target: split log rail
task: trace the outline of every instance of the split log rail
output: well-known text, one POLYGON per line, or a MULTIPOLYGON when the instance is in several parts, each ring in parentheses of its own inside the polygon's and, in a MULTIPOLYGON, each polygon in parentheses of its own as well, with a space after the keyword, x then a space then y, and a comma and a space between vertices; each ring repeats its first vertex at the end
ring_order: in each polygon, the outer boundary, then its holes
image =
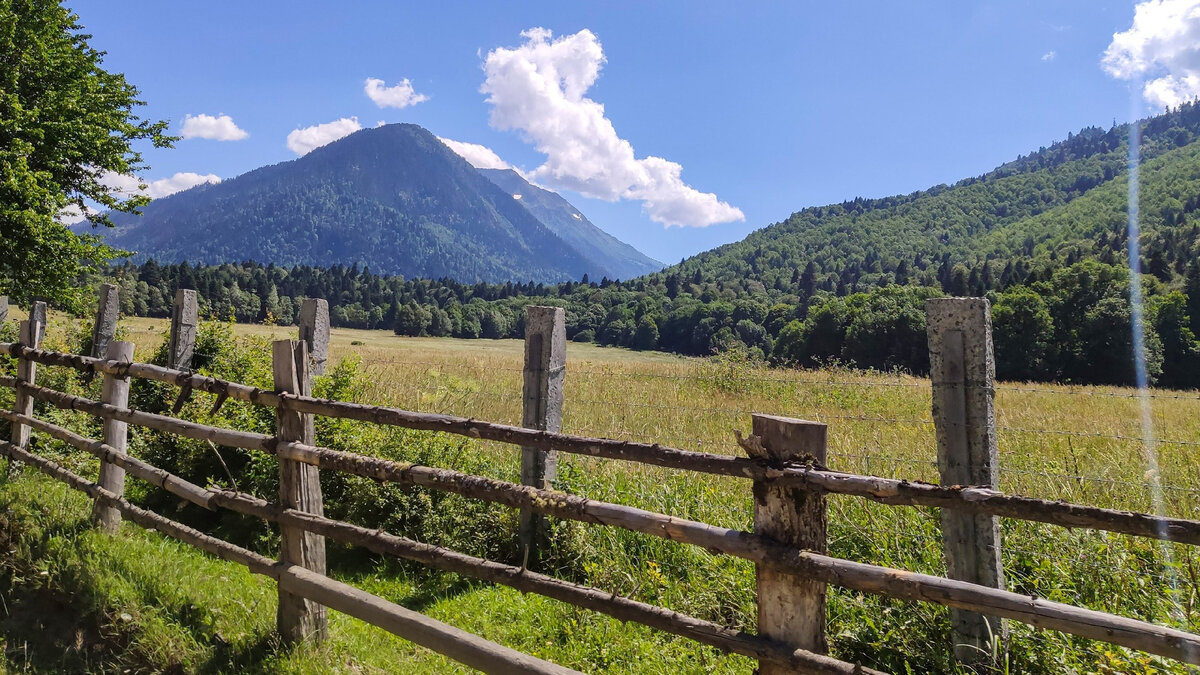
MULTIPOLYGON (((341 611, 487 673, 575 672, 468 633, 325 576, 325 537, 442 570, 545 596, 623 620, 636 622, 757 660, 763 673, 877 673, 826 655, 825 598, 828 584, 893 599, 941 604, 954 609, 955 651, 965 664, 980 665, 988 645, 979 643, 979 622, 1002 640, 1001 620, 1013 620, 1200 665, 1200 635, 1004 590, 1000 571, 988 566, 1000 544, 989 528, 999 516, 1200 546, 1200 522, 1005 494, 990 484, 930 484, 826 470, 826 425, 793 419, 754 414, 752 435, 738 440, 749 457, 701 453, 651 444, 562 434, 548 417, 561 402, 562 369, 541 345, 563 313, 537 308, 538 343, 525 351, 538 364, 525 375, 527 404, 529 428, 453 416, 315 398, 308 395, 313 353, 325 354, 328 331, 308 329, 305 341, 282 340, 274 344, 274 391, 132 360, 133 346, 96 331, 92 343, 104 341, 108 359, 39 349, 44 327, 35 320, 21 322, 18 343, 0 343, 0 353, 17 358, 16 376, 0 376, 0 386, 15 390, 17 407, 0 415, 13 429, 0 454, 47 474, 94 499, 97 523, 112 532, 121 517, 277 580, 279 591, 279 631, 285 641, 321 640, 326 632, 325 607, 341 611), (759 615, 756 635, 594 588, 564 581, 518 566, 483 559, 323 516, 318 472, 334 471, 398 485, 418 486, 498 503, 531 514, 630 530, 745 559, 756 564, 759 615), (554 453, 567 453, 750 480, 755 498, 754 533, 558 492, 550 485, 554 453), (962 555, 946 578, 836 558, 825 553, 827 495, 859 497, 889 505, 940 507, 947 532, 959 532, 946 555, 962 555), (458 435, 513 445, 534 462, 524 485, 440 468, 389 460, 314 445, 311 430, 314 415, 458 435), (280 461, 280 503, 235 491, 202 487, 124 452, 127 424, 275 455, 280 461), (228 509, 278 525, 285 545, 277 562, 128 503, 121 494, 126 473, 204 509, 228 509), (127 394, 130 377, 177 385, 183 398, 193 390, 276 409, 276 435, 223 428, 128 408, 127 394), (31 451, 28 437, 35 431, 98 458, 101 480, 94 483, 31 451), (104 396, 98 401, 36 385, 37 364, 104 376, 104 396), (104 419, 105 438, 96 441, 34 416, 34 401, 104 419), (987 555, 955 553, 966 541, 977 541, 987 555), (537 377, 556 378, 549 386, 532 380, 537 377)), ((994 461, 994 422, 990 418, 990 325, 986 303, 931 307, 931 352, 936 349, 935 414, 948 431, 938 437, 942 467, 987 476, 989 456, 994 461), (977 375, 986 381, 986 398, 963 400, 963 384, 977 375), (988 330, 975 334, 963 321, 988 320, 988 330), (980 458, 962 464, 956 450, 980 458)), ((188 311, 197 300, 181 297, 183 329, 173 326, 170 354, 190 354, 196 326, 188 311)), ((328 326, 326 303, 313 303, 306 325, 328 326)), ((536 531, 525 526, 521 535, 528 562, 536 531)))

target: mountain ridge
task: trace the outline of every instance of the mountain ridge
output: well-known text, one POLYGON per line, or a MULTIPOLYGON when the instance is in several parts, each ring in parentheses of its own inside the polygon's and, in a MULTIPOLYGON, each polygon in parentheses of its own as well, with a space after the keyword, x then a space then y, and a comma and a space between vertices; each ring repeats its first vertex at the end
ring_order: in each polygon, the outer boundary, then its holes
POLYGON ((251 259, 279 265, 356 265, 410 277, 452 277, 466 282, 563 281, 611 271, 596 259, 606 256, 571 244, 421 126, 393 124, 356 132, 295 159, 258 168, 217 184, 206 184, 153 201, 140 216, 114 215, 115 229, 104 234, 109 245, 135 251, 137 259, 211 264, 251 259))
POLYGON ((480 173, 509 193, 549 228, 578 250, 589 252, 589 256, 609 271, 604 276, 616 279, 629 279, 662 269, 666 265, 643 254, 632 246, 617 239, 593 224, 585 215, 559 194, 528 182, 513 169, 479 169, 480 173))

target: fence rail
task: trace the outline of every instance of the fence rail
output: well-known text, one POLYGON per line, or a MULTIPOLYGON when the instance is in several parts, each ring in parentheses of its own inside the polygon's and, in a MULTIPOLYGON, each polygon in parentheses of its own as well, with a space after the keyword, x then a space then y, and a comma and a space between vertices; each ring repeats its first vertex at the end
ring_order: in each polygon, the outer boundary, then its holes
MULTIPOLYGON (((842 559, 824 553, 826 495, 856 497, 894 506, 927 506, 979 518, 1005 517, 1075 528, 1086 528, 1200 546, 1200 522, 1006 494, 989 485, 939 485, 827 470, 823 465, 825 425, 754 415, 755 434, 736 440, 749 457, 694 452, 661 445, 557 433, 542 415, 526 416, 529 428, 453 416, 315 398, 307 394, 310 346, 290 341, 276 342, 276 391, 130 360, 88 357, 38 349, 44 328, 29 320, 21 324, 21 343, 0 343, 0 352, 19 359, 17 375, 0 377, 0 386, 15 390, 18 408, 0 413, 13 429, 10 442, 0 442, 0 452, 90 495, 98 506, 277 580, 280 592, 280 630, 286 639, 320 638, 324 631, 323 605, 346 612, 464 663, 491 672, 574 672, 481 639, 324 576, 323 541, 327 537, 383 554, 531 592, 669 632, 758 660, 767 672, 874 672, 824 655, 825 586, 830 585, 899 600, 936 603, 976 616, 1009 619, 1200 665, 1200 636, 1152 623, 1006 591, 997 584, 934 576, 842 559), (420 486, 500 504, 529 513, 634 531, 752 561, 759 572, 759 635, 747 633, 604 591, 375 530, 324 517, 316 471, 329 470, 389 483, 420 486), (548 489, 544 475, 526 476, 523 485, 446 469, 400 462, 314 445, 311 433, 313 415, 490 440, 547 455, 559 452, 750 480, 756 496, 755 532, 726 528, 615 503, 583 498, 548 489), (295 551, 276 562, 125 502, 118 483, 95 484, 28 450, 31 429, 95 456, 103 467, 115 467, 202 508, 230 510, 271 522, 295 538, 295 551), (276 504, 236 491, 202 487, 124 453, 124 429, 108 423, 131 424, 216 444, 275 454, 284 466, 307 467, 292 484, 281 467, 281 502, 276 504), (142 378, 178 386, 177 408, 196 390, 215 395, 214 410, 230 399, 275 409, 279 423, 275 436, 219 427, 132 409, 119 397, 98 401, 36 385, 36 364, 105 375, 106 382, 142 378), (33 400, 107 421, 105 441, 93 440, 34 416, 33 400)), ((964 414, 947 417, 934 410, 938 429, 948 438, 995 431, 964 414)), ((547 399, 546 378, 562 376, 544 364, 526 372, 526 398, 547 399)), ((127 343, 109 341, 108 353, 133 354, 127 343)), ((527 561, 537 539, 522 529, 527 561)), ((172 338, 172 353, 188 349, 182 338, 172 338)), ((562 321, 561 312, 547 313, 546 322, 562 321)), ((527 345, 527 359, 545 353, 527 345)), ((940 400, 954 402, 952 390, 940 400)))

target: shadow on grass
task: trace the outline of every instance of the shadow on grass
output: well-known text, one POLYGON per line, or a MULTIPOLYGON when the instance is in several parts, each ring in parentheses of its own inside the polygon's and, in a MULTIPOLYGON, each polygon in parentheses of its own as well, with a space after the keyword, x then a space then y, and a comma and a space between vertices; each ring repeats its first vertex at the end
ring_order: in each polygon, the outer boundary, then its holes
MULTIPOLYGON (((90 505, 47 481, 0 478, 0 552, 0 615, 0 671, 39 673, 144 672, 177 673, 274 672, 292 652, 264 622, 237 626, 238 635, 221 634, 230 627, 185 582, 171 574, 153 574, 130 558, 96 547, 91 540, 90 505), (129 591, 114 594, 114 579, 129 591), (154 608, 148 615, 138 608, 154 608)), ((406 563, 331 546, 330 572, 345 582, 370 589, 380 579, 404 582, 383 593, 410 610, 421 611, 479 588, 481 583, 406 563)), ((313 645, 301 645, 295 649, 312 650, 313 645)))
POLYGON ((180 673, 269 672, 285 652, 274 632, 258 630, 231 642, 214 629, 213 614, 178 592, 178 579, 147 577, 118 556, 102 556, 108 582, 96 574, 86 537, 91 528, 87 503, 55 488, 42 492, 47 483, 0 478, 0 588, 0 670, 7 672, 50 673, 138 672, 180 673), (145 635, 134 618, 114 605, 108 586, 114 577, 131 582, 138 605, 157 608, 160 619, 201 649, 184 655, 139 643, 145 635))

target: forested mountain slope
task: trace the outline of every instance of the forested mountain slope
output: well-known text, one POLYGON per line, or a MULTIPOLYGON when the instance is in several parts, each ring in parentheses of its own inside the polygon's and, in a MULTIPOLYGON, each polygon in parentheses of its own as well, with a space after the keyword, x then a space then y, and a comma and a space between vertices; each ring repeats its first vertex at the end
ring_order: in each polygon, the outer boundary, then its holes
POLYGON ((923 372, 928 366, 922 303, 939 295, 988 296, 993 302, 997 366, 1000 378, 1086 382, 1133 382, 1130 285, 1138 282, 1144 293, 1148 370, 1156 382, 1170 387, 1200 387, 1200 106, 1190 104, 1140 123, 1144 140, 1140 177, 1141 273, 1133 276, 1126 262, 1128 126, 1087 130, 982 176, 908 195, 805 209, 784 222, 661 271, 623 282, 609 280, 544 284, 466 284, 449 280, 382 278, 355 268, 279 268, 249 264, 209 267, 130 265, 117 270, 127 311, 165 315, 174 287, 199 287, 211 312, 244 320, 290 319, 301 295, 329 297, 335 325, 394 328, 400 334, 466 337, 520 337, 523 306, 533 303, 566 306, 568 338, 610 345, 704 355, 732 350, 784 364, 811 365, 834 361, 855 366, 923 372))
POLYGON ((587 255, 558 237, 509 194, 491 182, 421 126, 396 124, 360 131, 294 160, 264 167, 215 185, 204 185, 152 202, 141 216, 113 217, 119 227, 108 235, 108 243, 138 253, 140 259, 213 263, 248 260, 285 265, 359 264, 381 272, 412 277, 451 277, 464 281, 561 281, 604 270, 587 255))
MULTIPOLYGON (((977 294, 1024 279, 1023 269, 1093 256, 1121 260, 1125 246, 1125 197, 1128 156, 1128 124, 1106 130, 1088 128, 1062 142, 1003 165, 985 175, 907 195, 854 201, 801 210, 785 221, 754 232, 744 240, 700 254, 663 273, 688 278, 698 275, 739 293, 797 294, 802 298, 822 289, 842 294, 896 282, 941 285, 950 291, 955 265, 961 265, 970 290, 977 294)), ((1143 122, 1141 223, 1147 268, 1165 280, 1178 276, 1195 253, 1200 195, 1200 107, 1193 103, 1143 122)))
POLYGON ((662 269, 664 265, 605 232, 590 222, 585 215, 557 193, 532 185, 512 169, 478 169, 484 176, 511 194, 545 225, 570 245, 584 253, 596 263, 597 269, 590 276, 629 279, 662 269))

